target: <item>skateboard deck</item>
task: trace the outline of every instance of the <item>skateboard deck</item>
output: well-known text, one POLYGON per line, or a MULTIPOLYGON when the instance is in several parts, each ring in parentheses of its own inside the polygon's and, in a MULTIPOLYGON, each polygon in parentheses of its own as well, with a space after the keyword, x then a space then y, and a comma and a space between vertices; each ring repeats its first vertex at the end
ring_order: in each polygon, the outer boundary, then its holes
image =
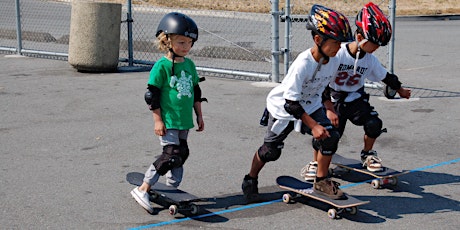
MULTIPOLYGON (((289 176, 279 176, 276 180, 278 186, 283 189, 288 190, 297 194, 303 196, 320 201, 332 206, 333 208, 329 209, 327 213, 329 217, 333 219, 337 217, 339 213, 347 212, 353 215, 357 213, 359 204, 360 205, 366 204, 370 201, 363 201, 346 194, 346 199, 339 200, 335 200, 323 195, 314 192, 312 183, 302 181, 296 178, 289 176)), ((283 195, 283 202, 288 203, 292 200, 293 197, 287 193, 283 195)))
MULTIPOLYGON (((348 158, 335 154, 332 159, 331 163, 337 166, 337 167, 345 169, 349 171, 354 171, 360 173, 366 174, 375 178, 371 182, 372 187, 376 189, 380 188, 384 185, 389 184, 393 185, 397 185, 399 176, 409 173, 411 171, 398 171, 384 166, 382 171, 373 172, 366 169, 368 168, 363 167, 361 161, 356 159, 352 159, 348 158)), ((330 169, 330 173, 333 174, 333 169, 330 169)))
MULTIPOLYGON (((187 211, 194 215, 199 213, 199 207, 192 202, 198 202, 209 201, 205 198, 200 198, 194 195, 188 193, 182 190, 172 187, 160 182, 156 182, 151 188, 149 193, 151 197, 154 202, 159 199, 165 201, 169 205, 168 210, 171 215, 176 215, 180 211, 187 211)), ((143 182, 144 174, 137 172, 131 172, 126 175, 126 179, 129 183, 133 185, 140 186, 143 182)))

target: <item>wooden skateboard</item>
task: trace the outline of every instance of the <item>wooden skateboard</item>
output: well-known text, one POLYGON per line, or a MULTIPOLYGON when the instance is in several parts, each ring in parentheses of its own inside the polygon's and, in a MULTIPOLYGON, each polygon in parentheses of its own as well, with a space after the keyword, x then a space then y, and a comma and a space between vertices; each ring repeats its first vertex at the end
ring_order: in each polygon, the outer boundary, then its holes
MULTIPOLYGON (((167 203, 170 216, 171 215, 175 215, 179 212, 184 212, 194 215, 199 214, 200 210, 198 205, 194 204, 194 202, 204 202, 210 200, 206 198, 200 198, 181 190, 174 187, 168 186, 162 183, 158 182, 151 187, 151 189, 149 193, 153 201, 163 200, 167 203)), ((126 179, 129 183, 133 185, 140 186, 143 182, 144 174, 137 172, 131 172, 126 175, 126 179)))
MULTIPOLYGON (((366 174, 375 178, 371 182, 371 186, 376 189, 380 188, 384 185, 390 184, 394 186, 398 184, 398 177, 405 174, 409 173, 411 171, 399 171, 386 167, 384 167, 382 171, 373 172, 362 166, 362 161, 355 159, 346 158, 337 154, 335 154, 332 159, 331 163, 335 165, 340 168, 342 168, 348 171, 354 171, 360 173, 366 174)), ((329 173, 334 176, 334 171, 331 167, 329 173)))
MULTIPOLYGON (((358 206, 369 203, 369 201, 362 201, 347 194, 346 194, 346 199, 339 200, 335 200, 317 193, 313 189, 313 183, 305 182, 290 176, 281 176, 276 179, 277 184, 280 188, 288 190, 297 194, 298 197, 303 196, 323 202, 328 204, 332 206, 327 213, 329 218, 333 219, 337 218, 339 214, 346 212, 355 215, 358 210, 358 206)), ((283 202, 288 203, 295 198, 288 193, 283 195, 283 202)))

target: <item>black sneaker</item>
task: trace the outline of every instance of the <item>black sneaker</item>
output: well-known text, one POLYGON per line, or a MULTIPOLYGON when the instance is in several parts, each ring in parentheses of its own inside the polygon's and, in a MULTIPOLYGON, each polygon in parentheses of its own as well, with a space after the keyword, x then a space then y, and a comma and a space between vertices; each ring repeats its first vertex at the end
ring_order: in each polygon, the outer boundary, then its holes
POLYGON ((243 195, 244 193, 244 199, 248 202, 246 203, 251 203, 256 202, 259 198, 258 187, 258 180, 255 178, 250 177, 249 175, 245 175, 242 185, 243 195))

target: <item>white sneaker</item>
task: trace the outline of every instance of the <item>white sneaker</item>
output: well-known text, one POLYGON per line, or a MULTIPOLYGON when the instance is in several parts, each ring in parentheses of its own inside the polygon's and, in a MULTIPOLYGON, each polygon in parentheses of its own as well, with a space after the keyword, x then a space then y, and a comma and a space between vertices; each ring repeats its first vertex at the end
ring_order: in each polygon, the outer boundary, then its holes
POLYGON ((150 203, 149 194, 146 192, 140 191, 138 188, 140 187, 136 187, 130 192, 132 196, 144 209, 150 213, 153 213, 153 208, 150 203))
POLYGON ((366 167, 368 171, 374 172, 383 171, 382 160, 378 157, 376 152, 371 150, 371 151, 368 152, 373 155, 367 155, 363 160, 362 158, 363 166, 364 167, 366 167))
POLYGON ((318 164, 316 161, 310 161, 306 166, 302 168, 300 173, 302 177, 304 177, 306 181, 312 182, 315 180, 316 176, 316 175, 318 164))

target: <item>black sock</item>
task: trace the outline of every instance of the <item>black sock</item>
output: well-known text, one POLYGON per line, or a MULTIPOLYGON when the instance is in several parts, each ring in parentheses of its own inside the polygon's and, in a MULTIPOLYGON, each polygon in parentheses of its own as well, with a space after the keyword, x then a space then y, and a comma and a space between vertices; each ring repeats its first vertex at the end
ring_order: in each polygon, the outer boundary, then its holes
POLYGON ((250 174, 245 175, 245 178, 243 179, 248 180, 257 180, 257 177, 255 178, 252 177, 248 175, 250 174))
POLYGON ((320 182, 320 181, 325 179, 328 177, 316 177, 316 182, 320 182))

